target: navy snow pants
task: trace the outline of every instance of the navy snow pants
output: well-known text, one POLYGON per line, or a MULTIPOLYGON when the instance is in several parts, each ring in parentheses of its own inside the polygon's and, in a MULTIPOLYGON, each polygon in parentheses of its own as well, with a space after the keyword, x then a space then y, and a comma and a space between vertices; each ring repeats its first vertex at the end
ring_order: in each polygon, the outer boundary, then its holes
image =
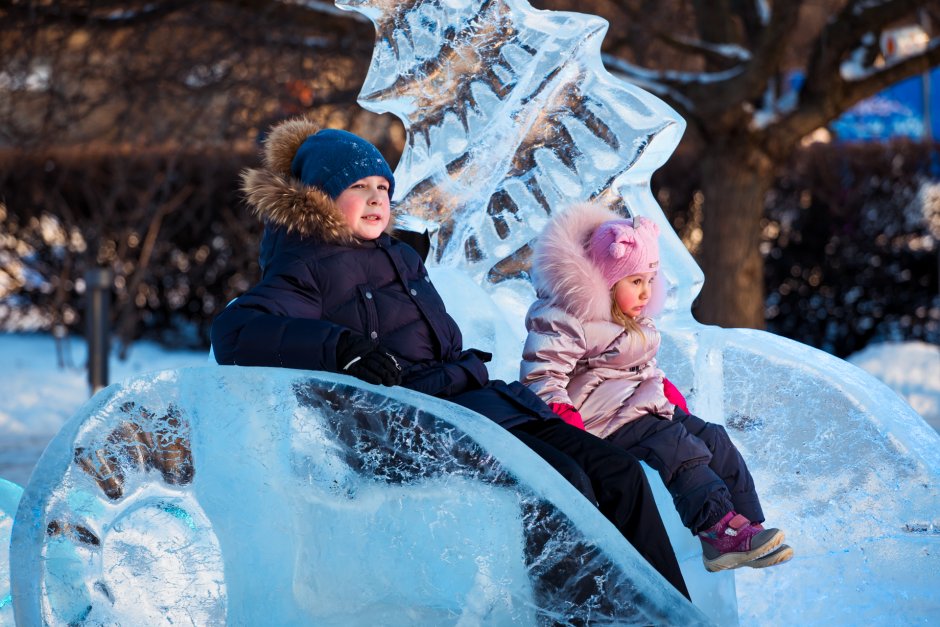
POLYGON ((638 461, 631 455, 584 431, 557 419, 548 421, 534 421, 509 429, 513 434, 551 465, 571 483, 590 499, 631 544, 641 556, 684 596, 691 599, 675 555, 644 472, 638 461))
POLYGON ((508 427, 509 431, 547 462, 597 506, 639 553, 655 569, 686 598, 690 596, 646 477, 637 459, 620 448, 562 421, 532 392, 517 382, 493 385, 452 397, 448 400, 478 412, 508 427))
POLYGON ((753 522, 761 522, 765 520, 752 477, 743 458, 721 425, 710 423, 677 408, 672 421, 650 414, 626 424, 609 436, 607 440, 642 460, 658 471, 673 500, 682 522, 694 535, 717 523, 725 514, 733 509, 753 522))

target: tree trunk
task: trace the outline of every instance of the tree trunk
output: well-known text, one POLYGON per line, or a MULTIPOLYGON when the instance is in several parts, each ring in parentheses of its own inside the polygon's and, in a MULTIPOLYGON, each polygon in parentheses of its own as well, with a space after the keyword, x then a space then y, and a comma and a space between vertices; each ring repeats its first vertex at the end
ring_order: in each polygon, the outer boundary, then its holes
POLYGON ((772 183, 773 169, 770 160, 754 146, 748 145, 738 136, 734 145, 709 146, 702 160, 702 188, 704 196, 703 219, 703 240, 699 260, 706 279, 694 313, 700 322, 727 327, 765 328, 763 260, 759 248, 765 196, 772 183))

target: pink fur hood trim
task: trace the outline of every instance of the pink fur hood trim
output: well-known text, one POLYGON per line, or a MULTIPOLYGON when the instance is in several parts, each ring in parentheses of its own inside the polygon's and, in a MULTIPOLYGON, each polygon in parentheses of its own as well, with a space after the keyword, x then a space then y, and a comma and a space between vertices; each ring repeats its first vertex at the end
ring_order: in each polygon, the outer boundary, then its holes
POLYGON ((605 208, 590 204, 576 204, 552 218, 536 242, 532 263, 533 279, 539 298, 544 299, 563 308, 581 320, 612 320, 610 291, 603 273, 589 258, 586 243, 598 226, 607 221, 624 218, 605 208))

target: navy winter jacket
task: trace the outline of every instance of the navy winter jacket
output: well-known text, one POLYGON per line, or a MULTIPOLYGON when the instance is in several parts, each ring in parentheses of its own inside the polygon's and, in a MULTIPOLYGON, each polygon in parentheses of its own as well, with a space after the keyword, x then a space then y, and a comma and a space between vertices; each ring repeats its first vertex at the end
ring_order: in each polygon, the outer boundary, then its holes
POLYGON ((403 385, 431 395, 446 397, 484 386, 489 380, 483 360, 487 353, 463 350, 461 333, 429 279, 421 257, 407 245, 384 234, 376 240, 345 245, 323 243, 268 226, 261 247, 262 280, 223 311, 214 322, 211 335, 214 353, 219 364, 269 366, 336 371, 336 343, 345 332, 365 336, 395 355, 403 369, 403 385))
POLYGON ((463 349, 461 332, 431 282, 421 258, 413 248, 386 234, 367 242, 354 237, 333 200, 320 190, 306 186, 290 174, 290 163, 299 143, 315 131, 301 123, 272 134, 266 143, 265 167, 243 172, 243 188, 250 206, 266 223, 260 256, 262 280, 228 306, 214 321, 210 335, 216 360, 221 364, 340 371, 336 361, 337 342, 347 332, 362 335, 392 354, 403 367, 402 386, 469 407, 508 428, 536 419, 557 418, 541 400, 518 382, 489 381, 485 362, 491 356, 481 351, 463 349))

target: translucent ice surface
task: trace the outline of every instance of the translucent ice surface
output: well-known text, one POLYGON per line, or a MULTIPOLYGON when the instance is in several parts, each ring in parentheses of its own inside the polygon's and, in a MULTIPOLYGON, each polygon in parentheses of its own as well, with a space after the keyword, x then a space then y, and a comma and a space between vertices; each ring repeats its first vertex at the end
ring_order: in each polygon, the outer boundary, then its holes
POLYGON ((442 265, 462 268, 478 282, 497 283, 524 273, 529 240, 541 230, 552 211, 589 198, 623 211, 625 197, 615 188, 635 184, 647 185, 650 173, 668 158, 686 123, 656 98, 607 74, 600 60, 600 46, 607 27, 606 21, 592 16, 535 10, 524 1, 428 0, 397 2, 338 0, 337 6, 362 12, 376 24, 377 39, 372 63, 360 95, 360 103, 371 110, 393 113, 402 119, 407 131, 406 146, 395 175, 400 210, 439 223, 433 259, 442 265))
POLYGON ((493 354, 493 360, 487 365, 491 378, 513 381, 518 378, 518 363, 525 337, 525 328, 517 324, 518 320, 496 304, 491 295, 461 270, 442 266, 429 267, 429 275, 445 303, 454 303, 451 315, 456 317, 466 346, 478 347, 493 354))
POLYGON ((13 531, 13 599, 18 624, 378 625, 705 624, 708 620, 664 582, 588 501, 525 447, 494 423, 468 410, 400 388, 376 388, 344 376, 275 369, 206 366, 159 373, 113 385, 95 396, 55 437, 40 460, 20 502, 13 531))
MULTIPOLYGON (((920 624, 940 614, 940 496, 940 437, 888 388, 860 370, 826 354, 765 333, 702 326, 691 317, 691 305, 703 283, 703 275, 673 231, 649 190, 649 175, 670 156, 686 124, 677 114, 652 95, 612 77, 602 66, 599 50, 607 25, 599 17, 535 10, 522 0, 338 0, 338 6, 363 13, 376 24, 375 54, 359 100, 367 108, 401 117, 407 132, 406 148, 396 171, 399 209, 437 225, 431 263, 463 272, 487 291, 514 335, 534 294, 527 280, 529 245, 551 215, 574 202, 592 199, 625 214, 649 216, 661 226, 661 272, 668 296, 659 325, 665 336, 659 363, 690 399, 692 411, 708 420, 725 424, 753 470, 769 522, 784 529, 797 557, 783 566, 759 571, 735 571, 738 611, 725 583, 696 566, 695 543, 669 525, 692 594, 716 621, 726 625, 729 610, 747 624, 920 624)), ((444 295, 450 312, 481 330, 481 297, 470 301, 458 293, 444 295)), ((505 373, 515 347, 483 332, 473 338, 498 355, 492 369, 505 373)), ((669 503, 661 508, 670 525, 669 503)))
POLYGON ((23 490, 19 485, 0 478, 0 625, 14 625, 14 620, 10 582, 9 555, 10 540, 14 517, 23 490))
POLYGON ((700 327, 672 332, 664 342, 679 387, 692 391, 692 410, 704 417, 722 419, 752 469, 769 523, 784 529, 797 555, 788 564, 760 571, 736 571, 741 624, 880 624, 907 625, 928 624, 940 614, 940 441, 940 436, 888 387, 853 365, 817 350, 763 332, 700 327))

